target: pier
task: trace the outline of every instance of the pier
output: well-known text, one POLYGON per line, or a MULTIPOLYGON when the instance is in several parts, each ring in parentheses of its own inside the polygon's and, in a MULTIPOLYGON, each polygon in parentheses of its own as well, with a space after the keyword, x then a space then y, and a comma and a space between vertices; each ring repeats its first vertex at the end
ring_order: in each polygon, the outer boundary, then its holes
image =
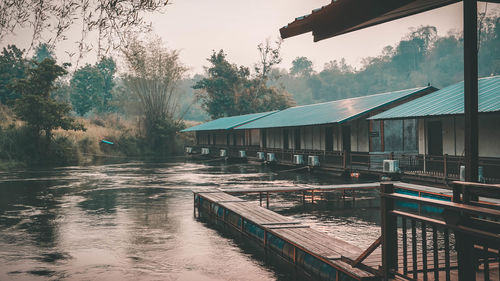
MULTIPOLYGON (((327 280, 385 280, 389 276, 398 280, 499 280, 500 239, 498 223, 500 219, 498 185, 468 185, 464 183, 455 183, 453 191, 398 182, 385 183, 355 184, 329 186, 315 186, 237 189, 222 189, 210 191, 194 191, 194 217, 206 219, 218 225, 222 225, 256 243, 267 252, 271 252, 308 274, 314 279, 327 280), (264 193, 269 207, 269 193, 296 192, 300 193, 329 192, 342 192, 359 189, 379 189, 381 193, 381 214, 382 218, 381 235, 368 248, 364 249, 311 228, 301 222, 288 218, 252 202, 247 201, 232 195, 255 193, 260 194, 260 205, 264 193), (462 216, 466 216, 467 220, 461 220, 462 216)), ((314 203, 313 195, 310 202, 314 203)))

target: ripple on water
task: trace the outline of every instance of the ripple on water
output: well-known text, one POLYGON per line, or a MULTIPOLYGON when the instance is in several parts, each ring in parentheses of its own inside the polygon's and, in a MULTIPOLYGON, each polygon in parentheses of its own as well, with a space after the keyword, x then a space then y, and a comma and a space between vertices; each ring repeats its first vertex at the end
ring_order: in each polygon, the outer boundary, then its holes
MULTIPOLYGON (((261 166, 248 164, 226 165, 219 163, 146 163, 135 162, 109 165, 18 171, 6 175, 0 183, 0 280, 44 280, 48 279, 99 280, 137 279, 144 280, 288 280, 291 276, 270 264, 243 241, 238 241, 193 219, 192 189, 210 190, 217 188, 248 188, 268 186, 294 186, 306 184, 327 184, 340 183, 337 179, 305 174, 281 173, 261 166)), ((313 227, 339 238, 354 242, 358 245, 370 244, 378 231, 378 219, 373 217, 373 209, 352 207, 348 209, 329 208, 319 209, 302 207, 300 198, 286 195, 271 195, 271 209, 303 221, 313 227), (362 242, 359 236, 360 229, 367 234, 362 242)), ((258 204, 258 196, 249 195, 242 197, 258 204)), ((371 201, 370 196, 360 195, 364 201, 371 201)))

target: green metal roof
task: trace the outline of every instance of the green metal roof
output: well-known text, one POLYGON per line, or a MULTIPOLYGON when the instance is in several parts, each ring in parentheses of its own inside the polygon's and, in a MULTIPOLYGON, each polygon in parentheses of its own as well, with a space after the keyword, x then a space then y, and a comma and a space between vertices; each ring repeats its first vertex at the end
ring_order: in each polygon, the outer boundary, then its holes
MULTIPOLYGON (((462 81, 422 97, 396 107, 374 116, 368 119, 397 119, 444 115, 464 114, 464 83, 462 81)), ((478 79, 478 87, 479 93, 478 102, 478 112, 491 112, 500 111, 500 76, 494 76, 492 77, 482 78, 478 79)))
POLYGON ((316 104, 294 107, 283 110, 276 113, 235 128, 236 129, 246 129, 269 128, 313 125, 343 122, 347 121, 391 103, 426 90, 436 89, 432 87, 421 87, 419 88, 409 89, 379 94, 339 100, 316 104))
POLYGON ((181 132, 201 131, 216 130, 228 130, 240 125, 242 125, 257 119, 267 116, 276 112, 275 110, 270 112, 258 113, 237 116, 227 117, 221 118, 214 120, 195 126, 182 130, 181 132))

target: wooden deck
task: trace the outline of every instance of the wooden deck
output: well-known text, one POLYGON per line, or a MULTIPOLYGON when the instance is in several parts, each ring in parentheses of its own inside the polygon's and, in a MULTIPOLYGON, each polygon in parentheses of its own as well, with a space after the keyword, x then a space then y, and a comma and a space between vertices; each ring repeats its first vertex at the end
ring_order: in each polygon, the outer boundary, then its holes
MULTIPOLYGON (((357 246, 323 233, 301 223, 250 202, 241 199, 230 194, 240 194, 257 193, 261 194, 261 206, 263 193, 267 194, 267 201, 269 206, 269 193, 294 192, 312 193, 314 199, 314 192, 341 191, 363 189, 375 189, 380 187, 379 183, 326 186, 268 187, 237 189, 220 189, 212 191, 194 191, 195 217, 198 210, 198 216, 223 224, 255 241, 268 251, 272 251, 289 262, 301 268, 315 279, 330 280, 381 280, 383 274, 382 267, 382 253, 379 239, 367 249, 362 249, 357 246)), ((397 255, 397 271, 400 275, 413 276, 413 280, 457 280, 458 267, 456 251, 452 250, 446 257, 443 250, 434 251, 431 241, 423 243, 428 237, 419 241, 419 245, 429 243, 429 250, 421 251, 427 247, 415 247, 415 256, 409 243, 398 248, 397 255)), ((439 196, 437 198, 451 197, 454 193, 450 190, 407 183, 393 182, 397 188, 419 193, 411 195, 401 194, 390 195, 400 197, 410 201, 435 201, 444 207, 454 203, 440 200, 428 199, 429 195, 439 196)), ((500 280, 498 258, 492 260, 489 265, 489 280, 500 280)), ((480 265, 476 280, 483 280, 480 265)), ((489 204, 497 204, 498 200, 493 199, 489 204)), ((498 210, 489 210, 497 214, 498 210)), ((474 207, 476 211, 482 208, 474 207)), ((494 255, 499 256, 498 250, 494 255)))
POLYGON ((330 278, 337 280, 380 280, 379 276, 371 272, 358 268, 353 267, 342 259, 343 255, 355 256, 364 252, 361 248, 313 229, 296 221, 259 206, 253 203, 247 202, 223 192, 195 192, 195 203, 198 209, 198 215, 206 218, 224 223, 262 245, 267 250, 273 250, 277 254, 299 266, 312 275, 324 276, 330 274, 336 274, 330 278), (276 245, 280 245, 284 248, 280 252, 276 245), (273 241, 278 240, 283 242, 273 245, 273 241), (329 272, 327 266, 332 267, 329 272))

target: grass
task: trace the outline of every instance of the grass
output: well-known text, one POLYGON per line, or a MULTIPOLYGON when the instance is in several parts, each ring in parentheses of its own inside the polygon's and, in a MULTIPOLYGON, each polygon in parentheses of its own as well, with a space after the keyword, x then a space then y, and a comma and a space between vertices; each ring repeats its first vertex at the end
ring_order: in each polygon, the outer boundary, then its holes
MULTIPOLYGON (((91 164, 105 160, 124 160, 132 158, 151 158, 161 159, 158 153, 141 136, 145 134, 141 130, 139 119, 129 120, 115 114, 110 114, 88 118, 80 118, 76 120, 85 126, 86 131, 67 131, 60 129, 53 131, 53 138, 49 146, 41 148, 40 144, 34 142, 32 137, 22 121, 16 120, 12 111, 7 107, 0 104, 0 170, 36 165, 70 165, 91 164), (113 142, 114 144, 104 144, 102 140, 113 142)), ((182 152, 183 145, 194 140, 194 134, 179 133, 172 142, 168 144, 169 149, 168 153, 174 154, 182 152)), ((194 126, 198 122, 186 121, 186 127, 194 126)))

